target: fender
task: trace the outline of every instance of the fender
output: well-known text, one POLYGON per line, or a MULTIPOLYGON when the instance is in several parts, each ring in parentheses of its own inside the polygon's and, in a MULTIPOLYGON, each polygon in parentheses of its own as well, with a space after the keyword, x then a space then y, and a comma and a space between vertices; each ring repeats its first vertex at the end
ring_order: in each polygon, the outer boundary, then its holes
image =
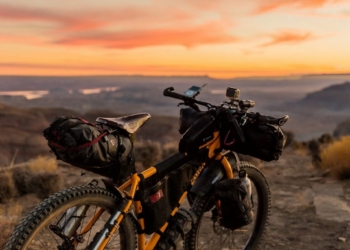
MULTIPOLYGON (((204 169, 195 182, 190 191, 192 193, 196 195, 203 196, 209 193, 212 189, 215 183, 221 180, 226 178, 225 176, 225 172, 220 162, 216 160, 215 161, 211 163, 204 169)), ((236 153, 231 151, 228 151, 223 154, 228 160, 230 164, 233 171, 236 172, 239 165, 239 159, 236 153)))

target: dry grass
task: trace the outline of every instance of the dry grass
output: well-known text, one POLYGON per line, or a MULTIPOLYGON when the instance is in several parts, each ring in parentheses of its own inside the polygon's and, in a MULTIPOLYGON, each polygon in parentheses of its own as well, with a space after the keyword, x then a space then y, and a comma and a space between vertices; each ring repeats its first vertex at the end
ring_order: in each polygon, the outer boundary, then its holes
POLYGON ((1 234, 0 241, 0 249, 4 249, 4 247, 8 239, 12 233, 16 225, 21 217, 22 211, 22 206, 18 204, 14 203, 9 203, 4 205, 0 204, 0 230, 1 234))
POLYGON ((145 169, 165 159, 178 152, 178 143, 171 142, 162 144, 163 143, 151 141, 145 141, 143 142, 137 142, 134 144, 135 148, 136 162, 140 165, 142 165, 141 169, 145 169))
POLYGON ((136 143, 134 144, 136 159, 136 161, 142 164, 143 168, 144 169, 148 168, 152 166, 161 160, 162 153, 161 150, 161 144, 157 142, 148 141, 140 143, 136 143))
POLYGON ((326 148, 322 150, 320 157, 321 157, 321 166, 325 169, 329 169, 333 177, 340 179, 346 179, 350 178, 350 136, 346 136, 335 142, 331 144, 326 148))
POLYGON ((38 197, 45 198, 59 190, 61 186, 61 178, 57 171, 57 164, 56 160, 52 158, 39 157, 26 163, 21 164, 13 167, 5 167, 0 169, 0 202, 3 202, 11 198, 31 193, 36 193, 38 197))
POLYGON ((35 159, 31 161, 28 162, 28 169, 34 173, 56 173, 58 165, 56 160, 54 158, 42 157, 40 156, 35 159))
POLYGON ((15 197, 18 195, 17 189, 15 185, 15 182, 10 171, 3 171, 1 172, 0 173, 0 203, 5 201, 10 198, 15 197))

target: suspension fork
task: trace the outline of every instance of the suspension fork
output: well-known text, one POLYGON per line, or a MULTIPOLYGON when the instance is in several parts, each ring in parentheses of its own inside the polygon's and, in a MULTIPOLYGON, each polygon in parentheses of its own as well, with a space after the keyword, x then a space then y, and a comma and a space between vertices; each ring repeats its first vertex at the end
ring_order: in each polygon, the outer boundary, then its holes
POLYGON ((92 242, 86 249, 89 250, 103 250, 111 239, 116 231, 119 227, 121 222, 130 209, 133 202, 133 198, 135 194, 137 188, 140 180, 136 173, 131 176, 131 189, 129 193, 125 192, 126 196, 123 198, 121 203, 111 216, 100 232, 96 234, 92 242))
MULTIPOLYGON (((138 188, 141 180, 139 176, 135 173, 130 177, 131 178, 118 189, 124 191, 125 196, 122 200, 121 204, 111 216, 100 232, 96 234, 92 242, 85 250, 103 250, 114 235, 115 231, 119 228, 120 224, 126 215, 129 211, 133 203, 136 191, 138 188), (132 185, 129 192, 125 191, 126 188, 132 185)), ((153 175, 157 172, 156 168, 150 167, 142 173, 145 179, 153 175)))

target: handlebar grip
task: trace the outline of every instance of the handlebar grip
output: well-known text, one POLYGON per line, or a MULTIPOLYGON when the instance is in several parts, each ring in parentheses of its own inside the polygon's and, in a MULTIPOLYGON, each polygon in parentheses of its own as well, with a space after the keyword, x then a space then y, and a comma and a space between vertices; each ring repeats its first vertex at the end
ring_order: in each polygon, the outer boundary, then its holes
POLYGON ((289 117, 290 116, 286 115, 280 118, 276 118, 269 116, 263 115, 259 115, 258 117, 258 121, 263 123, 267 123, 279 126, 282 126, 288 121, 289 117))
POLYGON ((181 95, 177 93, 171 91, 174 91, 174 88, 173 87, 169 87, 167 88, 163 91, 163 95, 166 96, 172 97, 176 99, 184 100, 185 102, 185 96, 181 95))

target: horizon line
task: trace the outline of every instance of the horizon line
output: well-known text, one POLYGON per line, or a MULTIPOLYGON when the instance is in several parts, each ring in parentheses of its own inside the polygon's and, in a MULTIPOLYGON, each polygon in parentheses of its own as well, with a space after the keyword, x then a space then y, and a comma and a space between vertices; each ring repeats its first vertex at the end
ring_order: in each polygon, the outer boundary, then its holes
POLYGON ((133 74, 105 74, 83 75, 12 75, 0 74, 0 77, 39 77, 37 78, 44 77, 67 78, 100 77, 143 77, 148 78, 146 77, 165 78, 207 78, 217 80, 228 80, 241 79, 264 78, 280 78, 303 77, 326 76, 343 76, 350 75, 350 72, 346 72, 344 73, 334 73, 302 74, 298 74, 278 75, 274 75, 268 76, 264 75, 258 76, 260 75, 254 76, 243 76, 227 78, 222 78, 212 77, 208 75, 155 75, 133 74))

